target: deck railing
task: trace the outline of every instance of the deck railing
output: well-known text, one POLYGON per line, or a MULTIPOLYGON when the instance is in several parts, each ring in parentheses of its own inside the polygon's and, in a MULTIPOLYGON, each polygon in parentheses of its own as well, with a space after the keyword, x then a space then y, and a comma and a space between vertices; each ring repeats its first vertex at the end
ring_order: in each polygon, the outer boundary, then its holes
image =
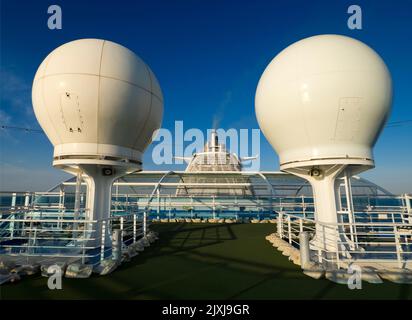
MULTIPOLYGON (((277 219, 277 235, 295 247, 300 249, 300 233, 309 232, 312 238, 310 245, 313 262, 334 264, 340 268, 351 263, 365 263, 370 262, 396 266, 402 268, 412 262, 412 226, 411 222, 412 214, 401 212, 387 212, 384 220, 380 222, 378 216, 383 213, 379 212, 368 212, 368 216, 375 213, 377 218, 366 222, 356 222, 364 218, 364 213, 355 213, 355 222, 323 223, 311 218, 306 218, 301 215, 280 212, 277 219), (321 239, 313 240, 320 235, 321 239)), ((338 212, 341 221, 345 221, 346 211, 338 212)))
POLYGON ((181 197, 166 195, 160 195, 148 204, 135 194, 117 194, 113 196, 111 217, 104 220, 90 220, 84 194, 76 195, 82 199, 79 206, 75 208, 74 194, 62 192, 38 192, 34 193, 0 192, 0 254, 19 256, 29 258, 34 256, 47 258, 62 257, 95 261, 103 259, 111 254, 111 247, 106 245, 107 239, 113 229, 122 229, 122 243, 126 246, 143 236, 148 229, 149 217, 155 217, 162 210, 171 212, 175 209, 187 212, 187 217, 191 217, 198 210, 204 210, 210 213, 235 212, 240 219, 249 209, 258 214, 265 210, 278 219, 277 233, 294 246, 299 247, 299 234, 304 231, 315 233, 316 228, 329 229, 333 232, 323 232, 324 236, 337 232, 343 236, 324 239, 324 243, 338 239, 335 245, 337 249, 332 253, 322 248, 313 248, 317 253, 317 260, 326 259, 338 264, 349 261, 373 259, 385 262, 397 262, 399 266, 411 261, 411 226, 412 222, 411 195, 389 197, 383 196, 372 199, 367 196, 350 210, 343 205, 338 213, 339 223, 332 225, 323 224, 315 220, 313 198, 301 196, 292 197, 276 196, 265 198, 241 197, 181 197), (101 232, 102 227, 111 232, 101 232))
POLYGON ((121 241, 123 247, 128 247, 144 236, 148 226, 145 212, 137 211, 99 220, 92 220, 87 218, 87 209, 82 209, 80 214, 66 210, 63 216, 56 212, 35 208, 21 208, 3 211, 3 216, 0 220, 0 255, 11 257, 22 263, 33 261, 37 263, 43 263, 47 261, 79 261, 83 263, 96 264, 112 255, 112 247, 106 243, 111 243, 111 239, 106 239, 115 230, 121 230, 121 241))

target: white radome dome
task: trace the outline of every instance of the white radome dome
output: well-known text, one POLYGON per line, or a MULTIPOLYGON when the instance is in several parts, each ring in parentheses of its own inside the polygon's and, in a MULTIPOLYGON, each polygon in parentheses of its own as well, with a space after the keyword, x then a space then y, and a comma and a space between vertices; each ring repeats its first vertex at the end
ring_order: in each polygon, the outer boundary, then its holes
POLYGON ((278 54, 270 63, 262 75, 257 88, 255 100, 256 115, 260 126, 265 136, 279 155, 281 168, 296 167, 305 162, 316 164, 326 160, 337 163, 374 165, 372 148, 390 112, 392 97, 391 76, 384 62, 375 51, 360 41, 345 36, 335 35, 320 35, 304 39, 291 45, 278 54))
POLYGON ((151 142, 154 131, 160 127, 163 114, 163 96, 156 77, 150 69, 140 58, 127 48, 113 42, 99 39, 81 39, 64 44, 51 52, 40 65, 34 79, 32 91, 32 100, 36 117, 54 147, 54 159, 75 158, 106 158, 141 163, 142 154, 151 142))

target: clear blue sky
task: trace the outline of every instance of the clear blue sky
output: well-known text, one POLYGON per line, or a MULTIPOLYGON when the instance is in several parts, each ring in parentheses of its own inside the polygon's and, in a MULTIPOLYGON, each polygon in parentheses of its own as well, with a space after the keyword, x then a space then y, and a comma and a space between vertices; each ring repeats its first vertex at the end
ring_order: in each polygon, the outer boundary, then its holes
MULTIPOLYGON (((165 112, 163 127, 173 129, 175 120, 183 120, 186 128, 191 127, 205 130, 211 127, 214 115, 223 114, 220 124, 221 128, 258 128, 254 110, 254 96, 257 83, 265 67, 275 55, 288 45, 302 38, 323 33, 337 33, 357 38, 374 48, 386 62, 391 71, 394 83, 395 97, 390 122, 412 119, 411 97, 412 51, 412 1, 246 1, 211 0, 89 1, 25 1, 1 0, 1 95, 0 124, 35 128, 39 128, 32 111, 31 98, 31 83, 37 67, 49 52, 63 43, 80 38, 102 38, 120 43, 134 51, 148 63, 159 79, 165 98, 165 112), (49 30, 47 26, 47 9, 50 4, 59 4, 63 11, 63 30, 49 30), (347 9, 350 4, 359 4, 363 11, 363 30, 349 30, 347 26, 347 9)), ((46 189, 68 175, 51 168, 52 146, 43 134, 0 129, 0 188, 25 190, 46 189)), ((385 128, 375 148, 376 168, 363 175, 394 192, 412 192, 412 127, 410 123, 402 126, 385 128)), ((261 170, 278 170, 279 166, 277 156, 262 134, 261 139, 261 170)), ((146 152, 144 168, 157 169, 150 160, 151 149, 146 152)))

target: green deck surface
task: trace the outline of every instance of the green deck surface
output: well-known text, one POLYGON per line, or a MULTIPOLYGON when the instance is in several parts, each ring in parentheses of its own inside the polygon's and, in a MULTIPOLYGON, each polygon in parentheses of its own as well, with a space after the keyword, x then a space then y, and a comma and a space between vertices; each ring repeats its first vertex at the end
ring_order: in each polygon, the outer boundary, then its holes
POLYGON ((47 279, 38 275, 24 278, 18 283, 0 286, 0 299, 7 299, 192 299, 408 299, 412 299, 412 285, 400 285, 385 281, 383 284, 369 284, 364 281, 362 290, 350 290, 347 286, 336 284, 324 279, 315 280, 304 275, 297 266, 291 263, 266 240, 265 236, 275 231, 274 224, 156 224, 151 227, 160 233, 160 239, 130 262, 124 264, 113 273, 105 277, 94 275, 88 279, 63 279, 63 290, 48 290, 47 279))

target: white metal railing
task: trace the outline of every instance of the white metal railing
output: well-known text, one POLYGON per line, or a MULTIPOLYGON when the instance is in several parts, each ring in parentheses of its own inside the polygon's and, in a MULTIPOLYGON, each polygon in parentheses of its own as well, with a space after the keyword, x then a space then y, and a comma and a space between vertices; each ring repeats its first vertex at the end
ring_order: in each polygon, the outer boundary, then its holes
POLYGON ((74 213, 66 214, 62 217, 49 215, 39 217, 38 211, 21 210, 10 213, 5 217, 0 218, 0 240, 0 255, 18 258, 23 261, 35 260, 37 263, 49 260, 80 260, 84 263, 96 264, 100 261, 111 256, 112 248, 107 243, 106 237, 111 235, 111 231, 117 229, 121 230, 123 247, 126 247, 134 243, 143 236, 147 227, 143 218, 144 213, 140 211, 100 220, 89 220, 84 214, 74 220, 74 213))
POLYGON ((277 232, 278 236, 297 248, 300 248, 299 237, 300 233, 304 231, 309 232, 313 238, 317 232, 322 238, 311 242, 311 249, 317 262, 322 263, 331 263, 335 264, 340 268, 344 263, 361 262, 371 262, 385 264, 395 264, 401 268, 412 262, 412 224, 409 222, 412 214, 398 213, 398 215, 408 218, 403 220, 398 217, 394 218, 395 212, 390 213, 392 221, 378 222, 380 220, 364 222, 356 222, 356 216, 362 213, 355 214, 355 222, 341 222, 334 224, 324 223, 297 215, 282 212, 278 214, 277 232))
MULTIPOLYGON (((40 256, 45 257, 54 256, 98 260, 110 255, 111 248, 105 245, 109 232, 100 232, 102 227, 108 230, 121 229, 124 246, 134 241, 146 233, 149 213, 153 211, 178 209, 183 211, 189 208, 188 215, 193 214, 194 209, 207 210, 214 213, 235 210, 240 217, 249 210, 254 210, 254 213, 266 210, 278 216, 278 234, 295 246, 299 247, 299 233, 305 230, 315 234, 316 228, 322 227, 333 231, 322 234, 329 235, 335 231, 346 235, 339 238, 334 255, 322 248, 317 248, 317 259, 327 259, 340 262, 350 259, 370 259, 390 261, 397 261, 399 265, 410 260, 410 238, 409 229, 412 222, 411 195, 391 197, 385 196, 376 196, 374 200, 365 195, 361 211, 357 205, 349 209, 343 204, 339 213, 339 223, 335 225, 317 224, 314 218, 314 206, 312 197, 299 196, 247 197, 236 196, 230 197, 207 196, 199 197, 182 197, 174 195, 160 194, 148 203, 142 195, 134 194, 114 194, 112 204, 112 216, 104 221, 88 220, 88 210, 84 206, 84 193, 80 208, 74 208, 75 193, 59 192, 38 192, 32 193, 0 192, 0 254, 14 255, 23 257, 40 256), (394 205, 385 204, 384 198, 394 200, 394 205)), ((324 241, 335 241, 336 237, 324 241)))

